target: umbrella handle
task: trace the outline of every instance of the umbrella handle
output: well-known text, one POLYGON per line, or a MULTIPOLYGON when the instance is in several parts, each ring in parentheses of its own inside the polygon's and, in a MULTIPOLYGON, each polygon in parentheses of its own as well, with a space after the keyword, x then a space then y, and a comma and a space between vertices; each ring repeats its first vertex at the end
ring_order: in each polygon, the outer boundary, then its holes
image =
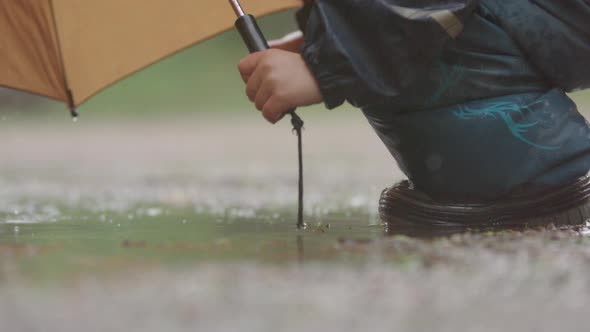
MULTIPOLYGON (((238 18, 235 23, 235 27, 239 32, 250 53, 253 53, 266 50, 270 48, 267 41, 258 25, 254 16, 245 13, 238 0, 229 0, 238 18)), ((302 150, 302 130, 304 123, 302 119, 296 114, 295 109, 292 109, 287 112, 291 117, 291 121, 294 131, 297 135, 298 139, 299 182, 298 209, 297 229, 301 229, 305 228, 305 224, 303 220, 303 173, 302 150)))
POLYGON ((235 23, 235 27, 239 32, 250 53, 253 53, 266 50, 270 48, 268 43, 262 32, 259 27, 256 20, 253 15, 247 14, 242 15, 244 16, 239 16, 235 23))
MULTIPOLYGON (((244 13, 240 6, 236 8, 236 13, 241 13, 236 22, 235 25, 248 49, 250 53, 253 53, 266 50, 270 48, 268 43, 257 23, 256 19, 251 15, 244 13)), ((295 109, 292 109, 286 112, 292 116, 292 123, 294 127, 294 130, 298 130, 303 127, 304 121, 295 113, 295 109)), ((237 3, 237 1, 232 1, 232 4, 237 3)))

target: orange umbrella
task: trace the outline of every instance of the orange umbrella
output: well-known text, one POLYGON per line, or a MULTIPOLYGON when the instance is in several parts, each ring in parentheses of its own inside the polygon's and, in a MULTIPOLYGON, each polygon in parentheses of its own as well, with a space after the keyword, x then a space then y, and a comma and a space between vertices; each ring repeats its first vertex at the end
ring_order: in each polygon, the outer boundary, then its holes
MULTIPOLYGON (((234 24, 235 16, 227 2, 221 0, 22 0, 0 0, 0 86, 22 90, 68 103, 74 116, 75 108, 105 88, 127 76, 181 50, 226 30, 234 24)), ((249 0, 247 4, 249 11, 256 15, 262 15, 301 5, 301 0, 249 0)))

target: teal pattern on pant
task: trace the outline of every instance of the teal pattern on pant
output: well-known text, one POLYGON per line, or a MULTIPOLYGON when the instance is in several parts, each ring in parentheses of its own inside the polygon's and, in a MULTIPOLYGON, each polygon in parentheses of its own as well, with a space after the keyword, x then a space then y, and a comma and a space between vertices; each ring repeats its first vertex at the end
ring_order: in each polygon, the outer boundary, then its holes
POLYGON ((513 102, 494 102, 487 105, 483 108, 477 109, 473 109, 468 106, 458 105, 459 110, 452 112, 456 117, 463 120, 480 119, 483 117, 489 117, 494 119, 499 118, 503 120, 514 137, 534 147, 545 150, 555 150, 560 148, 560 146, 548 146, 535 143, 526 138, 524 135, 535 127, 541 125, 541 121, 537 120, 535 121, 522 123, 515 120, 514 116, 524 117, 526 112, 533 112, 532 107, 533 105, 547 102, 543 100, 539 100, 530 105, 521 106, 513 102))

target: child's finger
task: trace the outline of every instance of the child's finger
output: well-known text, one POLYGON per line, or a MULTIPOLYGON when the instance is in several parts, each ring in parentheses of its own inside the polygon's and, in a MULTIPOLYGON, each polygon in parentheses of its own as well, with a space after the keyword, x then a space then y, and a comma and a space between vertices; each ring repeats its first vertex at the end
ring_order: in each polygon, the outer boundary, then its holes
POLYGON ((257 66, 258 62, 261 58, 264 52, 256 52, 244 58, 240 61, 238 65, 238 69, 243 80, 246 83, 254 72, 257 66))
POLYGON ((288 109, 281 100, 275 97, 270 97, 263 107, 263 115, 270 123, 274 124, 281 120, 284 114, 288 109))
POLYGON ((260 86, 256 94, 255 101, 255 105, 258 110, 262 111, 264 106, 268 100, 272 95, 273 87, 272 81, 268 80, 265 80, 260 86))
POLYGON ((247 82, 246 89, 246 93, 248 97, 251 102, 255 102, 256 96, 260 87, 261 86, 264 79, 265 73, 259 67, 259 69, 254 71, 254 72, 250 77, 247 82))

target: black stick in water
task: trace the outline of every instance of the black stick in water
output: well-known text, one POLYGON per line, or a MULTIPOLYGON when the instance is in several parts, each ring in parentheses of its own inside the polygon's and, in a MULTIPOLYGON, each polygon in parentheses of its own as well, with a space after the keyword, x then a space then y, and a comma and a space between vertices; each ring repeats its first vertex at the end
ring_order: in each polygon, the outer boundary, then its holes
MULTIPOLYGON (((229 0, 230 3, 238 18, 235 25, 246 45, 250 53, 253 53, 269 49, 269 46, 263 34, 258 26, 255 18, 251 15, 245 13, 238 0, 229 0)), ((295 109, 292 109, 287 112, 291 117, 291 122, 298 138, 299 183, 298 190, 298 210, 297 229, 303 229, 305 226, 303 219, 303 183, 302 138, 302 130, 304 123, 302 119, 295 113, 295 109)))

